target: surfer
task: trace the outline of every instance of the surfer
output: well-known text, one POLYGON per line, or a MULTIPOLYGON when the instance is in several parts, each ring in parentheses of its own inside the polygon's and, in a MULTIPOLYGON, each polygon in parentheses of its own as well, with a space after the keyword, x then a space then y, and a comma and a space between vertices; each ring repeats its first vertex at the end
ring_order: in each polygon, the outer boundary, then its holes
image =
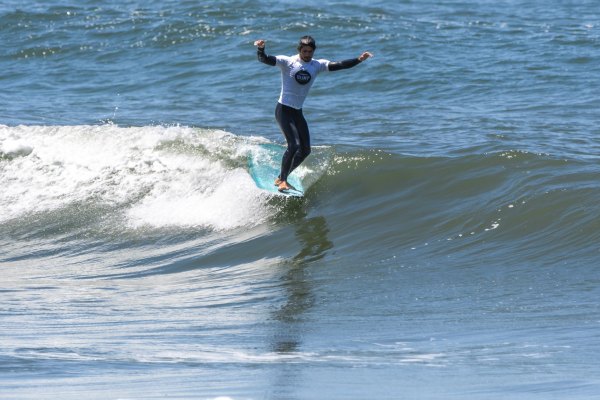
POLYGON ((303 115, 302 108, 305 99, 316 77, 320 72, 329 71, 334 71, 351 68, 372 56, 371 52, 363 52, 359 57, 337 62, 321 59, 312 59, 316 48, 316 41, 310 36, 303 36, 297 45, 298 54, 293 56, 269 55, 265 54, 265 40, 260 39, 253 43, 257 48, 258 61, 271 66, 278 66, 281 70, 282 83, 280 96, 275 111, 276 120, 287 142, 287 148, 282 158, 281 171, 275 182, 278 187, 279 191, 286 191, 294 188, 286 181, 289 174, 302 163, 311 152, 309 131, 307 123, 303 115))

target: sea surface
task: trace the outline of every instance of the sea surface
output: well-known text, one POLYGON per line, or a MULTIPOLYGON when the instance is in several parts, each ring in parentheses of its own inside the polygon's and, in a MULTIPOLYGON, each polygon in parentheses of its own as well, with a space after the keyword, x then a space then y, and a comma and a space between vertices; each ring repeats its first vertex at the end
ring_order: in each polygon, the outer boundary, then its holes
POLYGON ((200 399, 204 400, 420 399, 599 399, 600 395, 600 6, 597 0, 477 0, 275 1, 1 0, 0 19, 0 399, 200 399), (264 146, 284 143, 273 116, 280 87, 279 70, 257 62, 253 40, 266 39, 268 54, 294 55, 297 39, 310 33, 319 45, 315 57, 338 61, 369 51, 375 56, 352 69, 320 74, 303 109, 311 130, 313 153, 296 173, 307 188, 304 199, 284 198, 258 190, 250 177, 247 160, 264 146))

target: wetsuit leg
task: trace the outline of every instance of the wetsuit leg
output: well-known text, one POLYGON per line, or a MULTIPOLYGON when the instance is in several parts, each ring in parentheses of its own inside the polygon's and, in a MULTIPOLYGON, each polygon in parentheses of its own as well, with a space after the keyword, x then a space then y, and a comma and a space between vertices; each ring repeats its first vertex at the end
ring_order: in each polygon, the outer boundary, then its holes
POLYGON ((307 123, 303 116, 302 111, 278 103, 275 111, 276 119, 287 142, 287 148, 283 156, 282 161, 280 179, 286 181, 288 176, 310 153, 310 137, 307 123))
POLYGON ((294 110, 297 112, 296 117, 296 125, 298 133, 299 139, 299 143, 300 147, 293 159, 292 166, 289 173, 296 169, 308 156, 311 152, 310 139, 309 131, 307 123, 303 115, 302 110, 294 110))

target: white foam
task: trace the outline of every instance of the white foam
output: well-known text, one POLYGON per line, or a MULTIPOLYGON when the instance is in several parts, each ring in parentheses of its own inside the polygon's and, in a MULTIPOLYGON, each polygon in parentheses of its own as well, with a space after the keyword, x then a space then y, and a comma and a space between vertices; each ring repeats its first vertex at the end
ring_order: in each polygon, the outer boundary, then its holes
POLYGON ((258 190, 246 172, 240 168, 232 171, 219 170, 213 166, 215 173, 212 179, 196 181, 203 178, 189 174, 167 184, 159 185, 139 203, 133 206, 128 213, 129 221, 134 228, 148 225, 156 227, 179 226, 204 226, 219 230, 255 225, 264 221, 268 215, 258 190))
POLYGON ((28 144, 24 142, 10 139, 5 139, 7 140, 0 141, 0 158, 4 157, 10 159, 29 155, 33 151, 33 147, 28 144))
POLYGON ((239 137, 220 130, 204 130, 178 126, 120 127, 113 125, 94 126, 22 126, 14 127, 0 126, 1 152, 20 156, 0 158, 0 221, 16 218, 22 215, 58 209, 76 204, 91 204, 111 207, 126 218, 123 224, 136 228, 142 226, 202 226, 219 230, 257 224, 264 221, 269 213, 265 198, 253 183, 245 168, 245 155, 254 142, 252 139, 239 137))

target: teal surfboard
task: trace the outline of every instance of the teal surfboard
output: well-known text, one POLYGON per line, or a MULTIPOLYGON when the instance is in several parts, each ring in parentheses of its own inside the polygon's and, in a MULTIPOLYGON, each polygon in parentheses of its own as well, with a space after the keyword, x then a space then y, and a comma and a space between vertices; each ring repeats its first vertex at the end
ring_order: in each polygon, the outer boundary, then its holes
POLYGON ((304 193, 304 189, 301 180, 292 173, 288 178, 288 183, 296 189, 294 190, 287 190, 282 192, 278 191, 278 187, 273 183, 280 173, 281 159, 285 148, 275 144, 260 144, 248 155, 248 166, 249 172, 257 187, 268 192, 279 195, 297 197, 303 197, 304 193))

